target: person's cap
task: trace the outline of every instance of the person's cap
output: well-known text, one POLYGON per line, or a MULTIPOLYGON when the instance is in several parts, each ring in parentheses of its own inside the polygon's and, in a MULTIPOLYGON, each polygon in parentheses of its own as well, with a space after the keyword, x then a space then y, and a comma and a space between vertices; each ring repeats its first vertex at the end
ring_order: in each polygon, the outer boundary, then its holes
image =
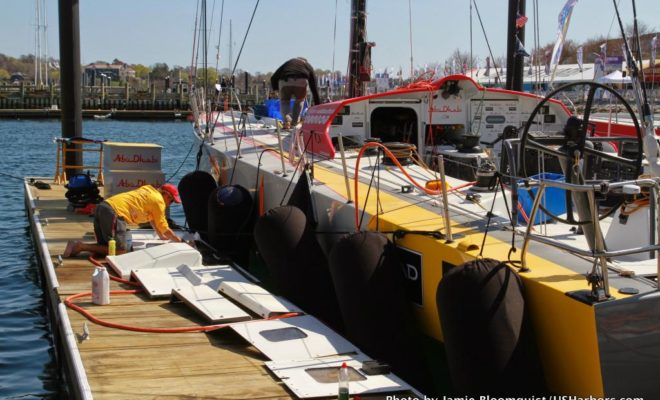
POLYGON ((177 203, 181 203, 181 201, 177 187, 171 184, 164 184, 159 188, 169 193, 172 197, 174 202, 177 203))

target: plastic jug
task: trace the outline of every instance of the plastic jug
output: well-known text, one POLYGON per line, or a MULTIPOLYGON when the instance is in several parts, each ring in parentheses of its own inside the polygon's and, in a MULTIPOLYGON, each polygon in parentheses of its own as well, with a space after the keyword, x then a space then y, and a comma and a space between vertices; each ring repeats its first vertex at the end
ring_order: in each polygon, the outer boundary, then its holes
POLYGON ((105 267, 97 267, 94 272, 92 276, 92 303, 99 305, 106 305, 110 303, 109 284, 109 275, 105 267))

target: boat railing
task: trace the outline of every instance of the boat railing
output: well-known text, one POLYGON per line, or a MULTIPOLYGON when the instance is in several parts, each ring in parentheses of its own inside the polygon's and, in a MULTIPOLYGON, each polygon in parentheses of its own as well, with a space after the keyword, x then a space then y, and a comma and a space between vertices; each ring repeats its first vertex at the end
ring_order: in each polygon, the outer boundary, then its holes
MULTIPOLYGON (((530 190, 535 187, 537 188, 528 221, 534 221, 540 207, 540 201, 546 188, 559 188, 567 191, 587 193, 592 204, 592 220, 596 233, 595 245, 593 249, 579 248, 543 235, 533 233, 533 223, 529 223, 524 234, 521 256, 521 271, 528 270, 527 257, 529 245, 531 240, 547 245, 581 256, 601 260, 603 271, 607 268, 606 263, 609 258, 647 252, 656 252, 656 258, 658 262, 657 271, 657 279, 660 279, 660 244, 654 244, 618 250, 605 250, 600 223, 598 215, 597 194, 606 194, 612 192, 621 192, 632 187, 647 188, 656 194, 660 189, 660 178, 645 178, 635 180, 607 183, 574 184, 557 181, 529 179, 520 183, 516 186, 530 190)), ((656 238, 660 238, 660 227, 656 227, 656 238)), ((607 273, 603 273, 602 278, 607 284, 607 273)), ((652 198, 658 199, 657 195, 652 198)))

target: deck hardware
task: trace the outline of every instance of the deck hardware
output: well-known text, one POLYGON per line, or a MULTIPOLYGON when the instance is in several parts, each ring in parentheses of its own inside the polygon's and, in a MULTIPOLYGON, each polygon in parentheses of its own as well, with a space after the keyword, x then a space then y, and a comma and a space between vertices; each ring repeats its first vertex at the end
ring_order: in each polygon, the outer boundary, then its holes
POLYGON ((639 293, 639 289, 630 287, 626 287, 624 288, 620 288, 618 293, 630 295, 634 295, 639 293))
POLYGON ((85 321, 83 325, 83 332, 81 336, 80 335, 81 341, 89 340, 90 338, 90 333, 88 325, 86 321, 85 321))
POLYGON ((414 191, 414 189, 412 185, 402 185, 401 188, 401 193, 413 193, 414 191))

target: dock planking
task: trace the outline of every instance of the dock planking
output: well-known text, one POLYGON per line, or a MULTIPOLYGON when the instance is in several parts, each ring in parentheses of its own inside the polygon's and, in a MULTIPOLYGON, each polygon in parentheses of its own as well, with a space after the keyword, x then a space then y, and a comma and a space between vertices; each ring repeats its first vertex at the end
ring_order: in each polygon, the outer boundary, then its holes
MULTIPOLYGON (((250 398, 269 399, 293 397, 286 387, 269 373, 264 364, 266 357, 228 329, 207 333, 146 333, 116 329, 97 325, 75 311, 67 308, 66 312, 76 339, 76 344, 84 369, 92 396, 96 399, 159 398, 237 399, 250 398), (83 327, 86 322, 89 330, 89 340, 82 340, 83 327)), ((111 304, 103 306, 92 305, 90 297, 79 298, 76 303, 92 312, 96 316, 114 323, 147 327, 176 327, 204 325, 204 321, 182 304, 171 303, 167 300, 150 300, 142 294, 111 295, 111 304)), ((92 240, 92 218, 66 210, 65 187, 51 183, 52 190, 41 190, 27 185, 35 207, 33 211, 40 219, 46 246, 52 263, 56 266, 57 256, 63 253, 67 240, 83 238, 92 240)), ((46 288, 52 300, 63 302, 67 296, 91 290, 91 276, 95 266, 84 256, 66 259, 54 270, 60 287, 46 288)), ((111 290, 133 289, 125 285, 111 281, 111 290)))

